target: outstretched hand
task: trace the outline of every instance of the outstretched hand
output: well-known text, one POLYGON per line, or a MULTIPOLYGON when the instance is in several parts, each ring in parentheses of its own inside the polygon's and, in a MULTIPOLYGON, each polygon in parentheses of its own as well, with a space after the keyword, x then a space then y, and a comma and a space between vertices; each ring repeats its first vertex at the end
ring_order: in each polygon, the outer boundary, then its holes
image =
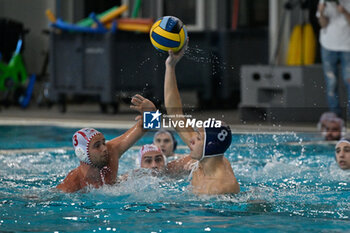
POLYGON ((141 113, 141 114, 146 111, 156 111, 156 108, 154 104, 148 99, 138 94, 137 94, 133 96, 131 100, 132 105, 130 105, 130 108, 135 110, 141 113))
POLYGON ((183 47, 179 52, 175 53, 171 50, 168 51, 169 55, 167 59, 166 60, 166 65, 173 66, 174 66, 180 61, 184 54, 188 46, 189 40, 189 38, 188 37, 183 47))

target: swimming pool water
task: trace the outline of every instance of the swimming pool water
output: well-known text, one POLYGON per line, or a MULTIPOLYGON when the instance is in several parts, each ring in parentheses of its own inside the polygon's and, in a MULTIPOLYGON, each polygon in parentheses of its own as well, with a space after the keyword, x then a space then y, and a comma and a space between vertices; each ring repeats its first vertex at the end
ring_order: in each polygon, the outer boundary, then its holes
MULTIPOLYGON (((185 176, 182 180, 163 177, 137 176, 117 186, 92 189, 85 193, 65 194, 55 191, 54 187, 64 179, 68 172, 80 164, 71 149, 71 135, 78 129, 44 126, 0 126, 0 232, 7 232, 305 232, 350 232, 350 173, 337 168, 334 157, 334 145, 319 143, 317 135, 290 133, 276 134, 234 134, 232 144, 226 156, 230 161, 241 187, 241 193, 237 195, 199 196, 191 194, 189 182, 185 176), (13 151, 13 149, 27 149, 22 151, 13 151)), ((123 155, 119 165, 119 174, 123 174, 137 167, 135 160, 139 149, 133 148, 123 155)), ((121 134, 124 130, 100 129, 108 140, 121 134)), ((151 132, 136 144, 140 145, 153 141, 151 132)), ((184 154, 188 149, 182 148, 177 151, 184 154)))

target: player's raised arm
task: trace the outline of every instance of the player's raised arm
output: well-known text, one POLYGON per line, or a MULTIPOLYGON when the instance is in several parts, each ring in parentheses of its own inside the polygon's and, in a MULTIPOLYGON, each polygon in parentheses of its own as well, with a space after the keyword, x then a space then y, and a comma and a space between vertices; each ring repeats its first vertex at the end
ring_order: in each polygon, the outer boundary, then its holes
MULTIPOLYGON (((143 129, 142 120, 142 116, 138 116, 137 119, 138 120, 136 124, 130 129, 122 135, 108 142, 116 151, 119 157, 128 149, 138 140, 143 136, 146 131, 143 129)), ((135 110, 142 114, 146 111, 155 111, 156 109, 155 105, 149 100, 146 98, 138 94, 134 95, 136 96, 133 96, 131 101, 132 105, 131 104, 130 108, 135 110)))
MULTIPOLYGON (((177 54, 170 50, 169 55, 165 62, 166 68, 165 72, 164 93, 164 100, 167 113, 171 117, 172 121, 184 121, 185 123, 185 119, 183 116, 183 110, 182 103, 179 91, 177 85, 176 74, 175 72, 176 64, 180 61, 184 54, 187 47, 187 41, 185 45, 177 54)), ((180 128, 177 124, 176 130, 179 134, 183 141, 189 146, 191 138, 196 132, 190 127, 180 128)))

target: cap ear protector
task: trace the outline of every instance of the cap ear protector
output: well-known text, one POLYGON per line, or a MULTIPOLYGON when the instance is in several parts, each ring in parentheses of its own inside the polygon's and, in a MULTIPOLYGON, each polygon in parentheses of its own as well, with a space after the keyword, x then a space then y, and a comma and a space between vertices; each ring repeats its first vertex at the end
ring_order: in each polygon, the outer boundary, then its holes
POLYGON ((165 130, 171 135, 173 142, 173 151, 175 151, 177 147, 177 145, 178 143, 173 134, 171 131, 165 130))
POLYGON ((92 165, 93 165, 90 159, 89 152, 89 144, 91 140, 95 135, 100 134, 102 134, 100 132, 92 128, 84 128, 79 130, 73 135, 72 140, 73 145, 75 153, 79 160, 87 164, 92 165))
POLYGON ((341 136, 341 137, 345 137, 346 135, 346 127, 342 127, 341 136))

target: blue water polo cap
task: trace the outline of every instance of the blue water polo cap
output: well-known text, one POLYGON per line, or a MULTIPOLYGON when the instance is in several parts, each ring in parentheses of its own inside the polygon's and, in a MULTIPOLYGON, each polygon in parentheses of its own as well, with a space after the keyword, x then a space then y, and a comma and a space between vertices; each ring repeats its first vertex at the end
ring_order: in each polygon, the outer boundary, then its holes
POLYGON ((232 139, 232 134, 230 129, 229 126, 224 125, 220 125, 222 126, 217 128, 215 127, 206 127, 205 130, 205 138, 204 143, 203 154, 202 159, 208 157, 212 157, 224 154, 224 153, 229 147, 231 143, 232 139))

